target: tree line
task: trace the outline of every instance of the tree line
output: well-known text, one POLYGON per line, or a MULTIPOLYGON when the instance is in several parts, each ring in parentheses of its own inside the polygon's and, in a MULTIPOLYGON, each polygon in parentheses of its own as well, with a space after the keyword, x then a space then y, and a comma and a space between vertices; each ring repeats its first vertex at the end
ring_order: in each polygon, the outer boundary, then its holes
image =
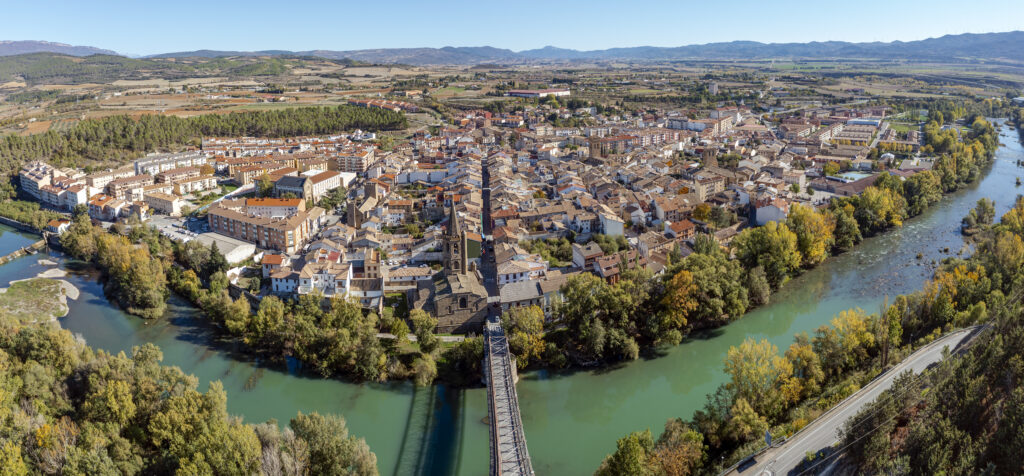
POLYGON ((67 130, 60 131, 50 130, 44 133, 27 136, 10 135, 0 138, 0 174, 14 175, 24 163, 34 160, 43 160, 58 166, 79 167, 123 162, 137 158, 147 152, 171 149, 186 145, 197 146, 203 136, 241 136, 278 137, 329 134, 358 128, 372 131, 405 129, 408 124, 404 113, 345 105, 331 107, 305 107, 266 111, 251 111, 202 115, 185 118, 161 115, 143 115, 137 119, 124 115, 79 121, 67 130))
POLYGON ((30 226, 38 231, 42 231, 47 225, 49 221, 56 219, 63 218, 61 214, 50 210, 42 209, 38 202, 33 202, 13 200, 0 202, 0 216, 20 222, 30 226))
POLYGON ((263 296, 257 309, 252 309, 244 294, 233 300, 229 294, 228 263, 215 244, 208 248, 195 240, 184 243, 173 242, 153 228, 133 221, 126 227, 116 225, 107 230, 92 225, 84 209, 78 209, 69 230, 61 238, 62 245, 69 254, 97 266, 104 274, 106 293, 127 312, 147 319, 163 316, 168 296, 174 292, 195 304, 217 329, 240 340, 252 352, 280 364, 290 357, 297 359, 310 371, 325 377, 342 376, 359 381, 413 380, 417 385, 429 385, 442 372, 448 381, 471 382, 480 372, 478 363, 483 356, 482 341, 473 338, 450 346, 443 346, 435 334, 436 320, 420 310, 414 310, 407 316, 395 316, 388 307, 382 316, 365 311, 356 303, 338 298, 326 299, 318 293, 300 295, 297 299, 285 301, 273 296, 263 296), (394 333, 395 339, 378 338, 378 333, 394 333), (414 344, 406 336, 412 332, 418 337, 414 344))
MULTIPOLYGON (((944 360, 937 369, 920 378, 902 377, 874 403, 861 411, 844 428, 840 445, 846 449, 847 465, 852 471, 864 473, 915 474, 1018 474, 1024 471, 1020 456, 1024 451, 1024 386, 1024 328, 1020 298, 1024 290, 1022 272, 1024 268, 1024 198, 1018 197, 1016 205, 995 224, 993 204, 983 198, 964 220, 974 229, 971 237, 977 252, 966 260, 953 260, 945 266, 957 265, 974 271, 980 283, 991 283, 988 287, 973 285, 963 294, 946 293, 950 297, 939 308, 947 321, 951 313, 968 305, 987 312, 992 329, 979 337, 979 342, 958 358, 944 360)), ((1016 109, 1010 118, 1019 126, 1024 110, 1016 109)), ((938 289, 948 288, 958 280, 946 278, 938 289)))

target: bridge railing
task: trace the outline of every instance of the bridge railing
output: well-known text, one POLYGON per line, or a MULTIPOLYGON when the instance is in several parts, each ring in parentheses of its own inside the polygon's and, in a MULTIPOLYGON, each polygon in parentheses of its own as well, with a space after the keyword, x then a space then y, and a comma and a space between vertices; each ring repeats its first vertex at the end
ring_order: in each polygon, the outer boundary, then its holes
POLYGON ((511 442, 518 474, 534 475, 522 427, 513 373, 507 339, 499 324, 492 322, 487 322, 485 332, 487 348, 489 397, 488 402, 491 412, 491 453, 491 474, 500 475, 504 473, 503 463, 512 461, 503 460, 501 422, 506 421, 510 427, 511 442))

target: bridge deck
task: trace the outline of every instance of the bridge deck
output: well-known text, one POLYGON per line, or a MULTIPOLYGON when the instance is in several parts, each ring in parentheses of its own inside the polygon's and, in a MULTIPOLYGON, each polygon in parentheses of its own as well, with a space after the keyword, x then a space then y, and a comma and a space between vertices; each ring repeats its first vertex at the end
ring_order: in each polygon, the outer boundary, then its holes
POLYGON ((514 373, 506 336, 496 317, 490 317, 485 326, 485 343, 487 355, 486 360, 488 375, 488 407, 491 426, 490 437, 490 475, 511 475, 530 476, 534 474, 528 452, 521 421, 514 379, 514 373))

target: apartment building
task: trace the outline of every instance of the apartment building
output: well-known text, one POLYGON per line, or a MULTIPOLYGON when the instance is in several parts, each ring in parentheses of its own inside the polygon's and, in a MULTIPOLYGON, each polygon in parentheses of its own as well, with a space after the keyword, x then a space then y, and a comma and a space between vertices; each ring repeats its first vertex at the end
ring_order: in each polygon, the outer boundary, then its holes
POLYGON ((324 210, 318 207, 305 211, 300 211, 288 217, 276 218, 256 216, 250 214, 244 205, 238 206, 238 201, 222 201, 210 208, 208 216, 211 231, 254 244, 261 248, 293 253, 298 252, 319 229, 324 220, 324 210))
POLYGON ((155 181, 159 183, 176 183, 188 179, 196 178, 202 175, 200 167, 182 167, 161 172, 155 175, 155 181))
POLYGON ((182 180, 174 184, 174 193, 181 195, 189 194, 195 192, 209 190, 217 187, 218 185, 216 177, 209 175, 205 175, 189 179, 182 180))
POLYGON ((24 165, 19 172, 19 177, 22 190, 39 201, 41 194, 39 190, 45 186, 49 186, 55 178, 64 177, 66 174, 46 163, 41 161, 34 161, 24 165))
POLYGON ((334 158, 333 162, 335 170, 341 172, 348 172, 360 174, 365 173, 369 166, 375 159, 375 155, 372 148, 363 150, 339 154, 334 158))
POLYGON ((272 198, 251 198, 245 200, 245 204, 248 214, 261 217, 280 218, 287 217, 306 210, 305 201, 299 198, 290 199, 272 198))
POLYGON ((155 184, 153 175, 146 174, 136 175, 136 176, 121 178, 112 181, 107 184, 106 189, 107 194, 118 199, 132 201, 142 201, 144 192, 143 187, 155 184))
POLYGON ((117 179, 131 177, 136 175, 134 167, 131 164, 120 168, 91 174, 86 177, 86 184, 96 190, 104 190, 110 182, 117 179))
POLYGON ((182 199, 174 195, 157 192, 145 193, 145 202, 152 209, 173 217, 180 216, 182 207, 186 203, 182 199))
POLYGON ((139 159, 134 162, 134 170, 136 175, 140 175, 145 174, 154 175, 174 169, 186 167, 199 167, 207 163, 207 159, 204 153, 200 151, 186 151, 188 152, 173 153, 151 154, 139 159))

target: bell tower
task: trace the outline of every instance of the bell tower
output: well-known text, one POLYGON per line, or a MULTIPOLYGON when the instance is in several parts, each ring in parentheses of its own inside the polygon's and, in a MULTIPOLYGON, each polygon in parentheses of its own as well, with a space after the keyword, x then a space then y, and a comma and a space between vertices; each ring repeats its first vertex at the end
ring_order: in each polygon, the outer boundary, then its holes
POLYGON ((443 249, 444 271, 445 275, 465 274, 467 270, 467 239, 465 234, 461 229, 455 209, 454 202, 450 210, 448 225, 446 232, 443 237, 443 249))

